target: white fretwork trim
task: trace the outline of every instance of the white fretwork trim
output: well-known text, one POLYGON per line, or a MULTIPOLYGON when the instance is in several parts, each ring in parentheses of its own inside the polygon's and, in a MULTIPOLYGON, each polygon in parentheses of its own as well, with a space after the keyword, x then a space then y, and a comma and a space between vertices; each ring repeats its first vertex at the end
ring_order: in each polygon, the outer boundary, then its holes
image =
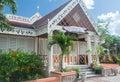
POLYGON ((21 16, 13 15, 9 14, 5 14, 6 17, 9 21, 14 22, 18 22, 23 23, 32 24, 36 21, 41 18, 40 14, 38 13, 36 13, 36 14, 29 18, 21 16))
POLYGON ((71 11, 77 4, 78 4, 79 0, 73 0, 63 8, 58 14, 49 21, 49 27, 48 25, 49 29, 49 30, 55 27, 53 26, 57 24, 71 11))
POLYGON ((47 25, 43 26, 36 30, 36 35, 41 35, 47 33, 48 31, 47 25))
POLYGON ((11 31, 9 31, 3 30, 5 31, 0 30, 0 33, 5 34, 9 34, 18 35, 31 36, 36 36, 36 33, 34 29, 23 28, 17 27, 13 27, 15 28, 11 31))
POLYGON ((94 28, 97 33, 98 34, 99 34, 96 28, 95 22, 91 16, 90 15, 87 8, 83 2, 82 0, 79 0, 79 3, 82 9, 91 23, 92 24, 94 28))

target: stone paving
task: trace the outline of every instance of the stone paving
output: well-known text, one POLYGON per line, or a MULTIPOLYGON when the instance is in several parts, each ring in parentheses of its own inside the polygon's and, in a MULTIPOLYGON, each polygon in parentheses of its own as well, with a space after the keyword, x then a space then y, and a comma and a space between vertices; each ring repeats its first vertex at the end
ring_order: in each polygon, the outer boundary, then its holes
MULTIPOLYGON (((84 82, 120 82, 120 74, 116 76, 112 76, 100 77, 89 78, 84 82)), ((81 82, 83 81, 78 81, 81 82)))

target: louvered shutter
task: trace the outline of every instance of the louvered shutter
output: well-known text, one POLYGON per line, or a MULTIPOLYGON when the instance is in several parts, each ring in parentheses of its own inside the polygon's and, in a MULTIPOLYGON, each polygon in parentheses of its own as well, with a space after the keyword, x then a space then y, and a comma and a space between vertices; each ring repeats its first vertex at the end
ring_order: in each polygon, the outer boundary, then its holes
POLYGON ((8 42, 7 41, 8 37, 0 36, 0 52, 5 52, 7 50, 8 42))
POLYGON ((16 38, 18 37, 9 37, 9 42, 8 40, 9 45, 9 49, 16 50, 17 48, 17 39, 16 38))
POLYGON ((27 51, 30 52, 34 51, 34 39, 30 38, 29 38, 25 41, 27 41, 27 51))
POLYGON ((23 50, 24 51, 26 51, 26 46, 25 41, 26 43, 25 38, 21 37, 20 36, 17 40, 18 46, 17 44, 17 48, 19 48, 23 50))

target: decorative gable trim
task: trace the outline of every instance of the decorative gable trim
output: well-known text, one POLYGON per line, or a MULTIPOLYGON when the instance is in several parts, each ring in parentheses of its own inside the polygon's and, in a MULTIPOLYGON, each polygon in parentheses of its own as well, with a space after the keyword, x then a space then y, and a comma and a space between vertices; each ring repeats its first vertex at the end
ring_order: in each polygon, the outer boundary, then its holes
POLYGON ((94 20, 93 20, 88 12, 87 8, 86 7, 82 1, 83 0, 70 0, 72 1, 68 3, 70 4, 68 4, 55 16, 50 20, 48 22, 48 33, 55 28, 53 27, 58 24, 65 16, 69 14, 72 9, 78 4, 79 4, 82 9, 89 20, 90 22, 93 26, 97 34, 98 34, 98 33, 95 27, 95 23, 94 20))
POLYGON ((95 27, 95 22, 91 16, 90 15, 88 11, 88 10, 84 4, 82 0, 79 0, 79 4, 87 17, 88 18, 90 22, 93 26, 97 34, 99 35, 99 34, 96 28, 95 27))
POLYGON ((48 34, 51 28, 52 30, 56 24, 57 25, 69 12, 79 3, 79 0, 71 0, 73 1, 69 2, 70 3, 66 5, 59 13, 48 22, 48 27, 49 29, 48 34))

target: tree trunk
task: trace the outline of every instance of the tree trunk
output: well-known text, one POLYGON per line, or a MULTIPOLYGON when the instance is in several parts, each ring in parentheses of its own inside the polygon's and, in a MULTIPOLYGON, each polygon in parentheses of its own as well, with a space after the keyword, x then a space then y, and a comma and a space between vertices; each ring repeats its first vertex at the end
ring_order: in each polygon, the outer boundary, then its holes
POLYGON ((60 70, 62 73, 63 65, 63 54, 61 54, 60 57, 60 70))

